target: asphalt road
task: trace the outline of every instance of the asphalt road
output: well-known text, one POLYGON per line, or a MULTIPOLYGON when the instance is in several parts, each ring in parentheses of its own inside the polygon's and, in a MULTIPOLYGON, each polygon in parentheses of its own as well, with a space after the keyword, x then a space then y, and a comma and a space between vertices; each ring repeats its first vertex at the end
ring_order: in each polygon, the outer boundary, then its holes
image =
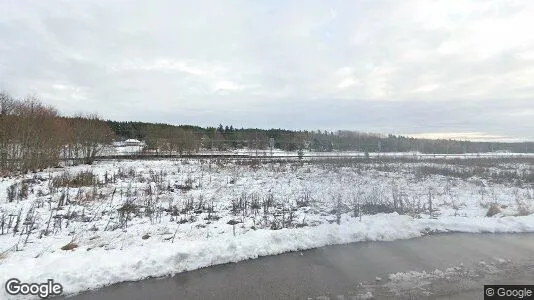
POLYGON ((317 249, 261 258, 237 263, 226 264, 178 274, 174 276, 113 285, 96 291, 86 292, 67 299, 71 300, 107 299, 120 300, 153 299, 354 299, 372 295, 376 299, 390 298, 471 299, 483 299, 483 284, 534 284, 534 234, 454 234, 433 235, 415 239, 386 242, 367 242, 325 247, 317 249), (460 266, 459 271, 446 278, 421 278, 406 282, 390 282, 388 274, 400 272, 444 270, 454 266, 460 266))

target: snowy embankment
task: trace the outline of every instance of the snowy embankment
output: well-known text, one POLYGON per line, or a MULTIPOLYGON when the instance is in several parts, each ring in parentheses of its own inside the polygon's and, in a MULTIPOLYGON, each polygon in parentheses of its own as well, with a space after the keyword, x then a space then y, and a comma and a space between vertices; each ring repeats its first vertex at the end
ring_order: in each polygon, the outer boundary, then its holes
MULTIPOLYGON (((178 160, 101 162, 90 166, 79 166, 53 170, 0 181, 0 205, 0 283, 14 277, 24 282, 45 282, 49 278, 63 285, 64 293, 71 294, 115 283, 168 275, 214 265, 330 245, 364 241, 387 241, 412 238, 435 232, 501 233, 534 232, 534 192, 531 181, 532 163, 513 163, 501 162, 471 170, 469 165, 397 164, 352 163, 342 164, 273 163, 245 165, 230 161, 192 160, 178 160), (451 177, 431 173, 451 173, 451 177), (462 179, 465 174, 476 177, 462 179)), ((11 299, 2 288, 0 299, 11 299)))
MULTIPOLYGON (((64 293, 73 293, 96 288, 123 281, 135 281, 150 277, 164 276, 218 264, 234 262, 287 252, 315 248, 323 246, 363 241, 388 241, 418 237, 429 231, 483 233, 481 232, 499 233, 534 232, 534 216, 494 218, 481 218, 450 217, 442 219, 418 219, 393 213, 364 217, 361 222, 354 219, 342 225, 332 224, 323 224, 313 228, 285 229, 276 231, 266 230, 253 231, 234 237, 225 237, 194 241, 182 241, 174 243, 156 242, 130 248, 106 250, 101 248, 90 251, 74 251, 66 253, 50 253, 39 258, 9 261, 2 264, 1 283, 14 276, 26 282, 45 282, 49 277, 64 285, 64 293)), ((2 295, 4 300, 8 295, 2 295)))

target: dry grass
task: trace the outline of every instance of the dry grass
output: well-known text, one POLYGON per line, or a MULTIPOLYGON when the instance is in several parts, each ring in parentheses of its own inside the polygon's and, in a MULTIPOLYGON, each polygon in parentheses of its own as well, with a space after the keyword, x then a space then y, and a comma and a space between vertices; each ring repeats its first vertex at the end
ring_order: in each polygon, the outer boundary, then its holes
POLYGON ((8 255, 7 251, 5 252, 0 253, 0 263, 5 259, 6 259, 8 255))
POLYGON ((77 245, 74 241, 72 241, 65 245, 66 246, 61 247, 61 250, 63 250, 67 251, 72 250, 78 247, 78 243, 77 245))
POLYGON ((525 203, 521 201, 517 200, 518 211, 516 215, 517 216, 527 216, 532 214, 533 212, 532 208, 531 208, 525 203))
POLYGON ((491 203, 489 206, 486 216, 487 217, 492 217, 502 212, 502 207, 495 203, 491 203))
POLYGON ((52 178, 52 185, 57 188, 58 187, 75 187, 92 186, 96 186, 101 184, 99 181, 97 176, 90 171, 82 171, 74 175, 72 175, 67 172, 65 172, 59 176, 52 178))

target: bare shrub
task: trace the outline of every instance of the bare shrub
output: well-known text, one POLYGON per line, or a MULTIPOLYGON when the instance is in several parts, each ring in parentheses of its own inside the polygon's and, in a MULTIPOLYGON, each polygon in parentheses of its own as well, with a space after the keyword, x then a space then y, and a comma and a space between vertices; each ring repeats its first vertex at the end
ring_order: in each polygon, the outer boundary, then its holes
POLYGON ((192 190, 194 187, 193 185, 194 181, 189 175, 188 178, 183 182, 185 183, 176 185, 176 188, 185 192, 192 190))
POLYGON ((67 172, 65 172, 59 176, 52 178, 52 185, 57 188, 60 187, 75 187, 94 186, 101 185, 101 183, 96 175, 91 171, 82 171, 74 175, 72 175, 67 172))
POLYGON ((117 172, 114 176, 116 178, 123 179, 127 179, 131 178, 131 179, 135 178, 137 173, 136 172, 135 168, 131 167, 127 169, 125 169, 121 167, 120 166, 117 172))
POLYGON ((502 210, 501 206, 496 203, 490 203, 488 210, 486 214, 486 217, 492 217, 502 212, 502 210))
POLYGON ((128 202, 126 202, 119 208, 117 210, 119 214, 119 226, 122 228, 126 228, 128 223, 128 221, 130 221, 134 215, 137 215, 139 211, 139 207, 136 205, 132 203, 128 202))
POLYGON ((532 214, 534 212, 531 209, 525 206, 518 206, 518 211, 517 216, 527 216, 532 214))
POLYGON ((0 262, 1 262, 5 259, 7 258, 8 254, 8 252, 6 251, 2 252, 0 252, 0 262))
POLYGON ((391 205, 387 203, 383 202, 376 203, 374 202, 364 202, 361 206, 361 211, 363 214, 372 215, 382 213, 391 213, 396 212, 395 208, 391 205))
POLYGON ((311 192, 307 191, 295 201, 298 207, 307 207, 309 206, 311 202, 311 198, 310 193, 311 192))
POLYGON ((440 175, 444 176, 457 178, 466 179, 473 176, 475 174, 466 168, 460 168, 456 166, 450 165, 444 166, 440 166, 424 165, 417 168, 416 172, 416 176, 420 178, 424 178, 431 175, 440 175))
POLYGON ((30 184, 33 182, 30 180, 23 180, 20 182, 18 182, 8 186, 7 190, 7 202, 19 201, 27 198, 30 192, 30 184))
POLYGON ((516 198, 517 207, 518 213, 517 211, 517 216, 526 216, 532 214, 533 212, 532 208, 525 202, 520 200, 519 198, 516 198))
POLYGON ((68 250, 73 250, 78 247, 78 243, 77 245, 74 241, 72 241, 70 242, 62 247, 61 246, 61 250, 70 251, 68 250))
POLYGON ((242 212, 246 213, 247 207, 249 207, 248 198, 247 194, 244 191, 239 197, 232 199, 231 207, 231 211, 233 215, 237 215, 242 212))
POLYGON ((17 186, 16 182, 15 184, 10 185, 7 189, 7 202, 13 202, 18 199, 17 186))
POLYGON ((371 215, 382 213, 391 213, 396 212, 396 208, 392 202, 387 200, 387 198, 382 194, 380 190, 374 189, 369 194, 362 196, 362 201, 360 210, 362 214, 371 215))

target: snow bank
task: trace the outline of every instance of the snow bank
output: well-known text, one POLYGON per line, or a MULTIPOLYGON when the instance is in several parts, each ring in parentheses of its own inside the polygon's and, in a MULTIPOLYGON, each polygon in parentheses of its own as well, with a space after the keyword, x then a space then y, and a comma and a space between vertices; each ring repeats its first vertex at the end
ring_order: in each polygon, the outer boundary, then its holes
MULTIPOLYGON (((48 252, 35 259, 9 259, 0 265, 0 283, 14 277, 18 278, 25 282, 44 282, 51 277, 64 286, 64 293, 71 294, 124 281, 135 281, 150 277, 163 276, 223 263, 236 262, 268 255, 272 255, 330 245, 364 241, 388 241, 418 237, 429 231, 449 232, 453 231, 474 233, 489 232, 495 233, 534 232, 534 216, 493 218, 475 217, 449 217, 438 219, 416 219, 395 214, 383 214, 363 218, 361 222, 353 218, 341 225, 333 224, 322 224, 318 226, 297 229, 267 230, 250 231, 242 235, 214 237, 209 239, 192 241, 175 240, 175 243, 156 241, 143 246, 107 250, 100 248, 89 250, 80 248, 69 252, 62 251, 48 252)), ((0 299, 16 299, 2 290, 0 299)))

